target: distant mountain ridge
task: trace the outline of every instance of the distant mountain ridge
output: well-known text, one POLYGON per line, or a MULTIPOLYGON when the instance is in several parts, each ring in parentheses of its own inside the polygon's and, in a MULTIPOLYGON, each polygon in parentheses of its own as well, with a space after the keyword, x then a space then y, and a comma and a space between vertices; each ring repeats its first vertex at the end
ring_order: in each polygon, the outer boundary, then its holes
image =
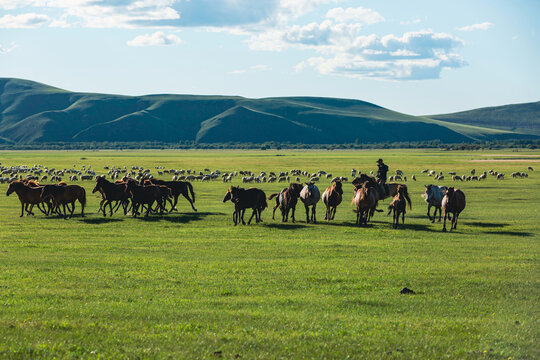
POLYGON ((538 138, 540 134, 540 103, 521 104, 504 107, 473 110, 461 113, 418 117, 400 113, 360 100, 308 97, 294 97, 253 99, 229 96, 163 95, 128 96, 72 92, 27 80, 0 77, 0 142, 9 143, 82 142, 129 142, 158 141, 162 142, 195 141, 202 143, 248 142, 261 143, 269 141, 314 144, 409 142, 439 140, 444 143, 471 142, 477 140, 516 139, 538 138))

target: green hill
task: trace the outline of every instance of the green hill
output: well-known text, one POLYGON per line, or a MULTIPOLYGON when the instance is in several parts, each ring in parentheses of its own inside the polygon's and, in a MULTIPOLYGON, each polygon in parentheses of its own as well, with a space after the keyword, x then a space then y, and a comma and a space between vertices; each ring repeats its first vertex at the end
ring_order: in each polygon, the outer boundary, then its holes
POLYGON ((499 129, 540 135, 540 101, 531 103, 517 104, 483 108, 449 114, 435 115, 428 116, 431 118, 455 123, 495 128, 499 129))
MULTIPOLYGON (((445 143, 468 142, 480 139, 486 140, 512 138, 537 138, 536 125, 516 127, 521 131, 513 131, 488 122, 488 115, 481 117, 484 121, 458 121, 448 115, 428 117, 417 117, 395 112, 367 102, 346 99, 303 97, 252 99, 228 96, 162 95, 126 96, 71 92, 27 80, 7 78, 0 78, 0 143, 7 143, 116 141, 129 142, 151 141, 174 142, 185 140, 206 143, 237 142, 262 143, 268 141, 315 144, 330 144, 360 142, 401 142, 439 140, 445 143)), ((538 123, 538 106, 527 113, 538 123)), ((515 111, 516 117, 521 116, 524 112, 515 111)))

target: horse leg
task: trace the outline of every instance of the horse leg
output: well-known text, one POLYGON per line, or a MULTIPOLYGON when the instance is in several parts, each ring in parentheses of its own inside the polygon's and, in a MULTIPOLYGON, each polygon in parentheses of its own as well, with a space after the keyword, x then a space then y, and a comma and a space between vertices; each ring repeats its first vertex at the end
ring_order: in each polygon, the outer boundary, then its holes
POLYGON ((306 213, 306 222, 309 223, 310 221, 309 213, 309 209, 308 205, 304 204, 306 213))
POLYGON ((435 208, 435 211, 433 219, 432 218, 430 214, 430 210, 432 205, 428 203, 428 206, 427 215, 429 219, 429 220, 433 222, 435 220, 433 220, 435 217, 436 211, 437 213, 437 208, 435 208))
POLYGON ((247 225, 246 224, 244 220, 245 209, 246 210, 245 208, 241 210, 241 220, 243 225, 247 225))
POLYGON ((405 213, 407 212, 403 211, 402 214, 402 221, 403 229, 405 227, 404 223, 405 217, 405 213))
POLYGON ((253 211, 251 216, 250 219, 249 219, 247 224, 250 225, 251 222, 253 218, 256 214, 257 209, 255 208, 253 208, 253 211))
POLYGON ((189 202, 192 208, 196 213, 197 211, 197 210, 194 206, 194 205, 192 201, 189 197, 187 193, 186 194, 182 193, 182 194, 189 202))
POLYGON ((316 205, 315 203, 312 207, 312 222, 315 223, 316 223, 316 205))
POLYGON ((443 229, 442 231, 444 232, 448 231, 446 229, 446 225, 447 215, 448 215, 446 210, 445 208, 444 214, 443 229))
POLYGON ((295 223, 295 207, 294 205, 291 209, 291 219, 292 223, 295 223))
POLYGON ((20 217, 23 217, 24 216, 25 206, 25 205, 22 201, 21 203, 21 213, 20 217))
MULTIPOLYGON (((75 207, 75 200, 71 203, 72 207, 70 211, 70 215, 69 218, 72 218, 73 216, 74 211, 75 207)), ((82 216, 84 216, 84 213, 82 213, 82 216)), ((69 210, 69 205, 68 208, 69 210)))
POLYGON ((45 207, 43 204, 44 203, 38 203, 37 206, 40 211, 45 214, 46 214, 45 207))
POLYGON ((148 208, 145 214, 145 217, 149 216, 150 211, 152 208, 153 202, 155 201, 152 201, 152 202, 148 204, 148 208))
POLYGON ((276 197, 276 202, 273 208, 273 212, 272 219, 275 220, 275 212, 276 210, 279 206, 279 201, 276 197))
POLYGON ((439 213, 439 220, 437 221, 441 222, 442 208, 440 207, 438 207, 439 213))
POLYGON ((30 204, 30 208, 28 212, 28 215, 36 215, 32 212, 34 205, 35 204, 30 204))

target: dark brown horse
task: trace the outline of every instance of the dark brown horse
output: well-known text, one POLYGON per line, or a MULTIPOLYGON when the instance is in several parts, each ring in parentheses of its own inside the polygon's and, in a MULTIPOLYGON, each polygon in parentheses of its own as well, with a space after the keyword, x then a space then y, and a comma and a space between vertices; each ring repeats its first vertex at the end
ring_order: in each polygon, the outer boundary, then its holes
POLYGON ((377 189, 368 182, 364 182, 362 185, 356 184, 354 186, 354 193, 352 203, 355 207, 354 212, 358 213, 357 214, 356 225, 367 224, 377 207, 378 201, 377 189))
POLYGON ((405 184, 391 183, 387 183, 384 185, 379 184, 375 178, 371 176, 362 173, 352 181, 353 186, 360 185, 367 181, 369 185, 377 189, 378 200, 383 200, 389 197, 394 197, 397 193, 398 186, 402 186, 403 190, 403 195, 406 200, 408 204, 410 209, 412 209, 412 204, 408 194, 407 186, 405 184), (385 186, 385 188, 382 187, 385 186))
POLYGON ((341 181, 337 180, 329 187, 325 191, 322 196, 322 200, 326 206, 326 211, 325 220, 333 220, 338 206, 342 201, 343 190, 341 181))
POLYGON ((388 207, 388 216, 393 210, 393 228, 397 228, 399 224, 399 220, 400 214, 402 217, 402 223, 404 227, 404 222, 406 210, 406 201, 404 195, 404 188, 400 185, 397 189, 397 193, 388 207))
POLYGON ((459 189, 454 189, 453 187, 449 187, 442 201, 442 206, 444 213, 443 232, 446 232, 446 221, 450 213, 454 214, 453 215, 451 221, 451 226, 450 231, 457 228, 457 224, 458 218, 460 214, 465 208, 466 204, 465 194, 459 189))
POLYGON ((162 192, 159 186, 152 185, 148 186, 144 186, 140 185, 134 180, 128 179, 125 186, 126 191, 129 195, 131 199, 132 205, 132 214, 135 218, 139 213, 139 206, 147 205, 147 209, 145 215, 148 216, 154 202, 158 203, 159 208, 162 208, 162 192))
POLYGON ((235 204, 235 209, 233 213, 233 221, 236 226, 241 221, 243 225, 246 225, 244 218, 245 209, 250 208, 254 210, 248 222, 248 226, 255 215, 256 223, 262 221, 261 216, 263 210, 267 208, 266 194, 262 190, 255 188, 244 189, 239 187, 231 186, 225 195, 223 202, 225 202, 229 200, 235 204))
POLYGON ((48 214, 45 208, 43 199, 41 197, 42 188, 33 184, 26 184, 22 181, 17 180, 10 183, 6 193, 7 196, 14 192, 16 192, 21 204, 21 214, 20 216, 21 218, 26 210, 27 215, 35 215, 32 211, 34 205, 37 205, 38 209, 45 214, 48 214), (28 205, 30 207, 28 210, 28 205))
POLYGON ((84 217, 84 210, 86 203, 86 192, 84 188, 78 185, 62 185, 58 184, 56 185, 47 185, 43 186, 41 195, 42 199, 51 199, 54 207, 54 211, 65 218, 71 218, 73 215, 75 207, 75 203, 78 199, 82 207, 81 216, 84 217), (61 204, 63 209, 63 215, 59 209, 61 204), (66 209, 66 205, 70 213, 67 217, 66 209), (71 205, 71 210, 69 206, 69 205, 71 205))
POLYGON ((292 211, 291 217, 293 224, 295 221, 295 210, 303 185, 296 183, 291 183, 289 187, 285 188, 279 193, 272 194, 267 198, 270 200, 275 197, 275 205, 273 209, 273 214, 272 219, 274 219, 275 210, 279 207, 281 211, 282 215, 282 222, 287 222, 288 220, 289 212, 292 211))
POLYGON ((102 196, 102 200, 100 203, 100 208, 98 212, 102 211, 104 216, 106 216, 106 208, 108 204, 110 211, 110 217, 122 205, 124 210, 124 214, 126 216, 129 205, 129 196, 126 190, 125 183, 122 182, 118 183, 112 183, 103 177, 99 176, 96 179, 96 184, 92 192, 93 193, 99 191, 102 196), (113 207, 112 202, 116 202, 113 207))
POLYGON ((166 186, 171 189, 172 199, 173 200, 167 199, 172 207, 170 211, 178 211, 176 207, 178 200, 179 195, 184 196, 189 202, 193 210, 196 211, 198 210, 194 207, 195 200, 195 196, 192 184, 186 181, 167 181, 156 179, 149 180, 155 185, 162 185, 166 186), (189 197, 191 193, 191 198, 189 197))

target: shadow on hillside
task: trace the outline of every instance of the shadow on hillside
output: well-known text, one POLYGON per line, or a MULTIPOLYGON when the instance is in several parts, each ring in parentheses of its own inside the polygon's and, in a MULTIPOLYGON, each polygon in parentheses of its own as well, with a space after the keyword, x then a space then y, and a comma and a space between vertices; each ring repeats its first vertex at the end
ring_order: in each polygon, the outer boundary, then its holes
POLYGON ((263 223, 262 225, 266 227, 271 228, 285 230, 292 230, 296 229, 305 228, 306 226, 307 225, 296 223, 263 223))
POLYGON ((504 223, 497 223, 481 222, 475 221, 477 222, 463 222, 464 225, 468 225, 473 226, 485 228, 500 228, 508 226, 510 224, 504 223))

